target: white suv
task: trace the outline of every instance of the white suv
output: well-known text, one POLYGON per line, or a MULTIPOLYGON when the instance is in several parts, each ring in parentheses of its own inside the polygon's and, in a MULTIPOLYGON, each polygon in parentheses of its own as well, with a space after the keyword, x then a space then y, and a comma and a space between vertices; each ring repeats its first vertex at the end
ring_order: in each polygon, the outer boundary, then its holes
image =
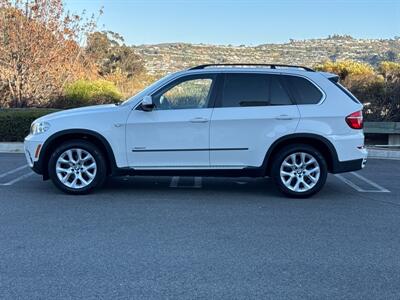
POLYGON ((319 191, 325 183, 328 172, 335 173, 360 170, 366 162, 367 152, 364 146, 362 104, 348 91, 338 83, 338 77, 334 74, 319 72, 300 66, 235 64, 231 65, 202 65, 166 76, 120 105, 102 105, 68 110, 47 115, 34 121, 31 127, 31 133, 25 138, 25 151, 27 160, 32 169, 46 179, 50 178, 57 187, 66 192, 76 194, 86 193, 101 185, 108 175, 152 175, 272 177, 279 189, 286 195, 298 197, 307 197, 319 191))

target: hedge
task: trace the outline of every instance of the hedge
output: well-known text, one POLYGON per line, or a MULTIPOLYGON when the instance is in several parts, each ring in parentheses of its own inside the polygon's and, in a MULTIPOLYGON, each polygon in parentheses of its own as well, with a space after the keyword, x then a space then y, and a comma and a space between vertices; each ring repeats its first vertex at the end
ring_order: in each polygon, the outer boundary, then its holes
POLYGON ((29 109, 0 109, 0 142, 22 142, 29 133, 31 124, 34 120, 44 115, 54 112, 59 111, 56 109, 38 109, 33 108, 29 109))
POLYGON ((72 108, 85 106, 92 105, 114 103, 119 103, 122 99, 122 95, 117 88, 114 83, 109 81, 103 80, 94 80, 90 81, 84 80, 79 80, 67 85, 64 90, 64 95, 58 99, 53 103, 53 107, 64 108, 72 108))

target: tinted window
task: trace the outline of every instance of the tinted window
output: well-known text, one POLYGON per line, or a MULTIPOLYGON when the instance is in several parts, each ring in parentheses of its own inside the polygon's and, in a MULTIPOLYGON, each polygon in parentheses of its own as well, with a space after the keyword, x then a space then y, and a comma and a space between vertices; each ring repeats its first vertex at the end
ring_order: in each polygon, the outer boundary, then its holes
POLYGON ((288 105, 292 104, 288 95, 277 76, 261 74, 227 74, 226 73, 219 106, 226 107, 264 106, 273 105, 288 105))
POLYGON ((172 84, 153 95, 153 101, 156 110, 183 109, 206 108, 208 105, 212 83, 212 78, 189 78, 187 79, 182 79, 172 84))
POLYGON ((292 104, 291 100, 284 87, 282 84, 282 81, 277 77, 279 76, 268 76, 269 78, 269 93, 270 91, 269 97, 270 101, 270 105, 288 105, 292 104))
POLYGON ((295 100, 297 104, 315 104, 319 103, 323 96, 319 89, 313 84, 308 80, 304 78, 296 76, 285 76, 287 81, 288 87, 292 90, 295 100))

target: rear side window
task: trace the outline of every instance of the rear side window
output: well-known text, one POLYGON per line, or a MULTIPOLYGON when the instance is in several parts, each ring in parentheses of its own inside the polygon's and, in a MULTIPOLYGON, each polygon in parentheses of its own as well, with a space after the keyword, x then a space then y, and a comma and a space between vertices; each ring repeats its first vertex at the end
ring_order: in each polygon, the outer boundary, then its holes
POLYGON ((302 104, 316 104, 320 102, 323 96, 320 90, 312 83, 308 80, 304 78, 296 76, 284 76, 288 86, 291 90, 297 104, 301 105, 302 104))
POLYGON ((269 104, 272 105, 288 105, 292 104, 291 100, 286 90, 283 85, 281 80, 277 77, 281 75, 271 75, 273 76, 268 76, 269 78, 269 96, 270 96, 269 100, 270 100, 269 104))
POLYGON ((256 74, 248 74, 244 73, 232 74, 230 73, 225 75, 225 78, 220 97, 217 106, 222 107, 239 107, 258 106, 281 105, 290 105, 292 104, 291 100, 280 79, 276 75, 256 74))

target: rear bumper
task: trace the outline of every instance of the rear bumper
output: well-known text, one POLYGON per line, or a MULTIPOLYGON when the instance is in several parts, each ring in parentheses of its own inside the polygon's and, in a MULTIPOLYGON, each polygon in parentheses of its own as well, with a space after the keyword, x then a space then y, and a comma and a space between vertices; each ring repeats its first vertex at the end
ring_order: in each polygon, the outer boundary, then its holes
POLYGON ((346 161, 342 161, 342 162, 339 161, 333 164, 332 173, 341 173, 355 171, 362 169, 365 166, 366 162, 366 158, 362 158, 353 160, 346 161))
POLYGON ((364 144, 364 138, 361 134, 358 138, 350 137, 343 138, 341 141, 335 140, 336 159, 334 156, 331 173, 341 173, 355 171, 362 169, 366 164, 368 153, 367 149, 363 146, 364 144))

